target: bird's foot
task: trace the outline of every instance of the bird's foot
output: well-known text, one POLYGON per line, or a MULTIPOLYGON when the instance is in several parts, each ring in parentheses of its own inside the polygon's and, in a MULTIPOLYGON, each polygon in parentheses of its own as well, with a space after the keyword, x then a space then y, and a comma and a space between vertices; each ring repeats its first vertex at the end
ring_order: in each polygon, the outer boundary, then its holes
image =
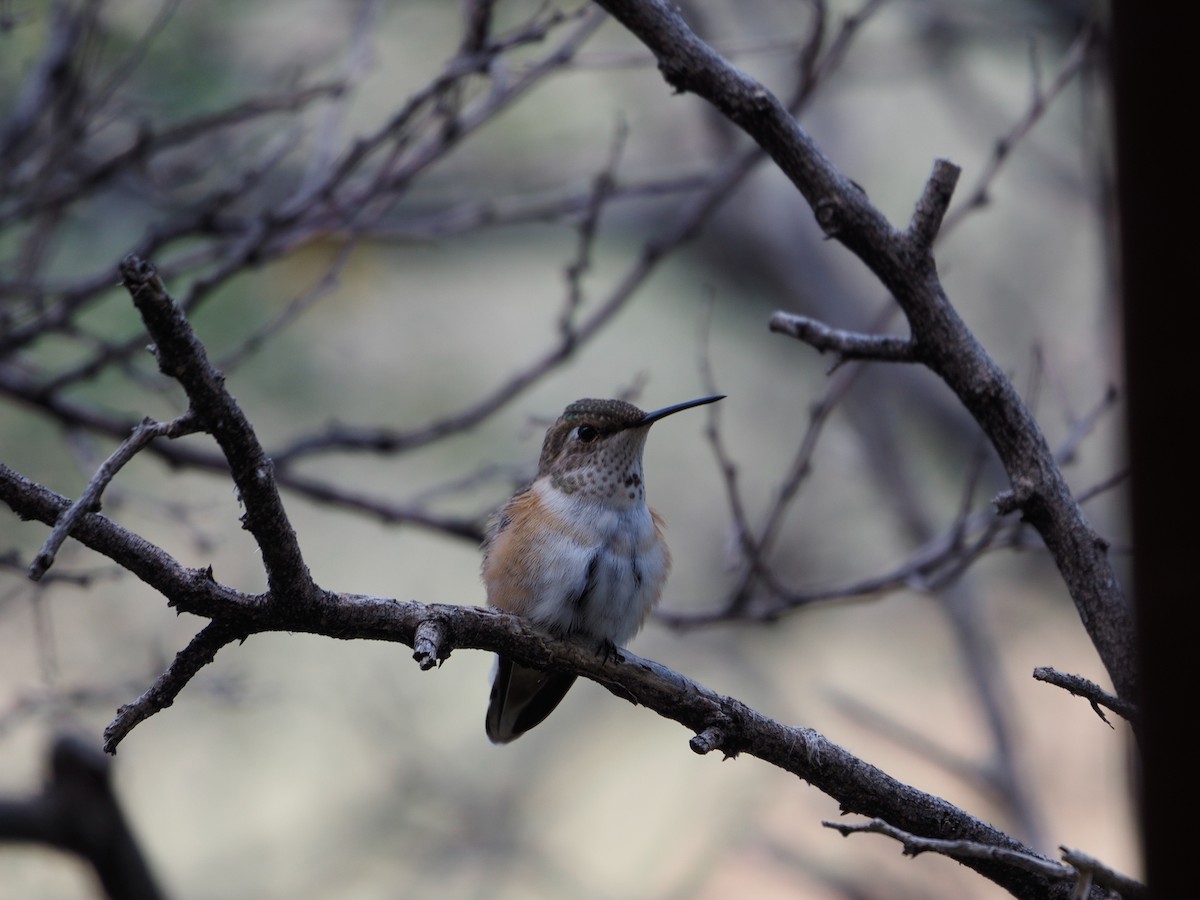
POLYGON ((613 661, 619 663, 624 662, 625 658, 620 649, 611 639, 605 638, 600 641, 600 645, 597 652, 604 662, 613 661))

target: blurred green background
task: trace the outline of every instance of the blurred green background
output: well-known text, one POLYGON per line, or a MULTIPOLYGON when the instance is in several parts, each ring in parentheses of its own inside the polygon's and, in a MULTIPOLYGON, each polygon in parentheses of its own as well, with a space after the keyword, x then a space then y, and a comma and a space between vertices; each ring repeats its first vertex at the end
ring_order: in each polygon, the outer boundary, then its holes
MULTIPOLYGON (((117 789, 163 887, 175 898, 262 897, 1002 897, 1002 891, 944 858, 903 859, 895 842, 866 836, 845 840, 819 823, 839 816, 835 801, 759 761, 693 756, 681 728, 582 681, 547 722, 512 746, 493 748, 482 733, 491 658, 461 650, 436 671, 420 673, 403 646, 270 634, 224 649, 169 709, 134 730, 115 758, 117 789)), ((1024 834, 989 792, 854 711, 864 706, 981 765, 996 753, 940 600, 917 591, 805 609, 773 623, 674 631, 652 620, 632 648, 780 721, 812 727, 900 780, 941 796, 1052 854, 1064 843, 1137 874, 1124 723, 1111 730, 1081 701, 1029 678, 1039 664, 1105 681, 1061 581, 1042 552, 989 554, 972 568, 961 591, 982 623, 1039 834, 1024 834)), ((533 471, 545 424, 572 399, 638 390, 634 401, 649 409, 705 394, 700 361, 706 357, 722 393, 721 424, 754 523, 758 521, 826 388, 829 360, 765 327, 774 309, 807 311, 840 328, 867 328, 887 298, 860 263, 822 235, 789 183, 762 166, 699 239, 665 262, 623 311, 561 367, 469 432, 410 454, 320 456, 298 470, 351 490, 398 503, 496 464, 500 474, 426 501, 435 511, 480 517, 533 471)), ((446 237, 362 241, 321 300, 229 374, 229 385, 268 449, 334 422, 412 428, 467 406, 554 344, 578 234, 565 222, 537 222, 446 237)), ((995 359, 1036 397, 1035 412, 1054 446, 1119 377, 1119 337, 1107 255, 1107 131, 1103 70, 1090 66, 1056 99, 992 184, 989 203, 945 237, 937 260, 952 301, 995 359)), ((961 199, 1063 58, 1077 24, 1060 4, 887 3, 863 28, 800 122, 897 225, 904 225, 936 156, 962 165, 961 199)), ((53 571, 95 574, 88 586, 34 586, 20 574, 48 530, 0 513, 0 551, 21 562, 0 571, 0 787, 10 797, 37 790, 49 736, 64 726, 98 739, 118 705, 138 695, 202 624, 174 614, 152 590, 77 545, 66 547, 53 571)), ((672 95, 646 53, 611 21, 582 50, 576 67, 550 79, 428 171, 395 215, 586 184, 607 162, 619 120, 629 129, 619 176, 644 179, 704 171, 729 139, 696 97, 672 95)), ((788 584, 817 588, 882 572, 914 549, 896 493, 914 492, 939 531, 952 522, 972 460, 973 430, 944 388, 924 372, 875 368, 832 417, 772 562, 788 584), (881 470, 873 427, 886 426, 903 477, 881 470)), ((287 84, 297 71, 340 72, 364 7, 332 0, 244 4, 205 1, 175 7, 120 93, 132 116, 172 122, 287 84)), ((475 543, 284 495, 313 575, 326 588, 432 602, 483 603, 475 543)), ((735 577, 724 488, 697 411, 654 428, 645 456, 650 501, 665 515, 675 564, 662 608, 696 612, 719 607, 735 577)), ((105 514, 236 589, 261 591, 265 579, 228 478, 170 468, 143 453, 105 495, 105 514)), ((370 23, 371 55, 347 112, 347 135, 375 128, 453 56, 461 34, 456 4, 379 4, 370 23)), ((217 362, 324 275, 337 248, 320 239, 224 285, 191 319, 217 362)), ((694 8, 709 40, 774 90, 785 94, 810 7, 762 1, 694 8)), ((28 407, 0 396, 0 460, 56 491, 74 497, 116 442, 61 428, 28 407)), ((117 185, 73 210, 44 268, 57 281, 117 263, 161 209, 117 185)), ((606 209, 585 285, 584 313, 604 298, 674 208, 640 200, 606 209)), ((72 858, 38 848, 0 845, 0 897, 95 897, 90 873, 72 858)), ((178 415, 187 406, 178 388, 150 389, 123 370, 74 388, 73 399, 132 417, 178 415)), ((0 99, 6 109, 43 46, 48 18, 35 3, 3 36, 0 99)), ((1103 419, 1067 471, 1077 491, 1108 477, 1122 458, 1119 411, 1103 419)), ((104 11, 103 53, 119 58, 164 10, 157 2, 119 2, 104 11)), ((115 287, 83 319, 95 334, 124 341, 142 330, 126 293, 115 287)), ((86 341, 40 342, 22 364, 50 373, 87 357, 86 341)), ((1091 523, 1120 548, 1126 529, 1119 495, 1088 504, 1091 523)), ((200 191, 242 147, 212 147, 207 169, 174 186, 200 191)), ((252 133, 252 141, 290 140, 303 119, 252 133)), ((497 20, 518 23, 534 4, 499 4, 497 20)), ((990 470, 975 500, 979 509, 1004 483, 990 470)), ((857 5, 831 3, 830 28, 857 5)), ((0 233, 6 260, 18 243, 0 233)))

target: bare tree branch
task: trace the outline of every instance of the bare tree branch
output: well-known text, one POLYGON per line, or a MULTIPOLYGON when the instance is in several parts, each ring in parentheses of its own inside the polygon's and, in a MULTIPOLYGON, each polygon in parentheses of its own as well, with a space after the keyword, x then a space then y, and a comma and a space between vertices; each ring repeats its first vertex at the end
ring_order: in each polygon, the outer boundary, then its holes
MULTIPOLYGON (((1023 845, 1041 846, 1034 789, 1019 778, 1000 678, 965 573, 986 553, 1003 547, 1051 553, 1119 695, 1079 678, 1039 669, 1050 680, 1136 720, 1139 675, 1132 658, 1133 627, 1100 537, 1086 524, 1079 505, 1123 480, 1121 470, 1072 498, 1060 471, 1116 400, 1115 390, 1077 420, 1055 454, 1037 427, 1034 399, 1024 400, 959 319, 940 282, 932 250, 941 236, 984 201, 1005 160, 1090 57, 1095 32, 1083 31, 1046 87, 1035 57, 1031 105, 1000 143, 972 196, 947 215, 960 171, 939 159, 905 228, 892 227, 860 187, 842 175, 797 123, 800 111, 827 81, 882 0, 868 0, 835 31, 824 0, 808 1, 805 33, 794 39, 784 103, 704 45, 684 24, 681 10, 659 0, 604 0, 565 12, 550 6, 527 10, 504 32, 491 0, 466 0, 444 64, 360 135, 346 133, 371 61, 380 4, 366 0, 344 15, 345 46, 334 54, 335 77, 287 76, 283 90, 240 92, 238 102, 169 126, 129 119, 128 81, 175 4, 168 2, 114 63, 96 51, 105 28, 101 0, 58 4, 46 44, 0 134, 0 219, 14 265, 0 277, 0 393, 60 426, 89 469, 103 456, 89 442, 98 435, 121 442, 73 503, 0 464, 0 497, 20 516, 54 525, 30 572, 49 581, 78 578, 51 566, 68 536, 112 559, 163 595, 169 607, 207 620, 147 689, 135 685, 104 735, 110 753, 141 723, 169 706, 223 648, 261 633, 292 632, 408 643, 421 670, 435 669, 457 648, 499 651, 525 665, 574 672, 689 728, 694 753, 751 754, 815 784, 849 811, 876 818, 924 849, 943 851, 1020 897, 1106 896, 1105 884, 1135 896, 1144 889, 1079 853, 1071 869, 1023 845), (536 633, 493 610, 414 603, 326 590, 313 581, 280 493, 286 491, 391 523, 407 523, 473 542, 481 539, 484 510, 441 514, 486 479, 518 477, 495 466, 437 485, 403 486, 405 501, 311 475, 315 456, 352 453, 401 454, 471 430, 566 364, 625 307, 669 258, 701 232, 762 162, 773 159, 807 201, 823 231, 858 255, 895 301, 880 319, 855 332, 780 310, 770 326, 835 356, 830 380, 762 515, 752 512, 712 410, 708 434, 724 478, 740 559, 727 605, 709 614, 659 613, 675 627, 736 620, 768 621, 809 603, 907 588, 938 595, 989 731, 988 757, 977 764, 905 729, 899 716, 874 715, 877 728, 991 791, 1008 835, 941 800, 903 785, 808 729, 783 725, 662 666, 626 653, 614 660, 536 633), (263 446, 222 375, 264 345, 337 284, 344 268, 366 244, 428 238, 535 220, 575 226, 557 335, 512 371, 417 427, 310 423, 263 446), (870 368, 865 362, 917 362, 942 377, 983 430, 953 521, 942 530, 911 487, 887 485, 913 551, 886 571, 815 591, 794 589, 771 568, 830 415, 870 368), (605 22, 606 9, 648 47, 670 86, 710 101, 716 160, 683 173, 654 162, 658 175, 618 179, 630 135, 621 119, 611 151, 585 189, 560 187, 500 200, 414 197, 413 190, 477 133, 556 75, 590 65, 580 51, 605 22), (126 461, 143 451, 172 465, 234 477, 246 527, 262 554, 267 588, 261 595, 234 590, 98 513, 100 498, 126 461), (253 269, 333 246, 333 260, 314 281, 212 363, 187 318, 253 269), (136 206, 131 255, 119 266, 80 261, 57 266, 63 227, 113 193, 136 206), (602 296, 588 297, 590 267, 613 203, 657 199, 666 214, 602 296), (182 384, 189 408, 166 425, 109 411, 87 398, 91 382, 115 375, 173 409, 182 384), (143 363, 145 336, 96 324, 119 273, 151 335, 163 380, 143 363), (978 509, 983 490, 995 490, 989 444, 1005 464, 1010 486, 991 508, 978 509), (197 431, 212 434, 218 449, 152 439, 197 431), (898 310, 905 314, 910 336, 887 336, 898 310)), ((16 552, 0 555, 0 568, 21 569, 16 552)), ((706 358, 704 380, 717 381, 706 358)))
POLYGON ((227 461, 245 511, 242 522, 259 544, 272 596, 278 602, 305 603, 314 587, 303 558, 297 537, 286 515, 274 477, 272 462, 263 450, 248 419, 225 388, 223 375, 209 364, 204 346, 197 340, 180 307, 170 297, 153 267, 139 258, 127 257, 121 265, 122 279, 155 342, 154 353, 163 373, 178 380, 188 394, 193 416, 215 438, 227 461))
POLYGON ((82 514, 98 510, 102 493, 121 468, 149 443, 159 437, 173 438, 196 432, 199 426, 195 418, 189 412, 170 422, 161 424, 146 418, 133 433, 104 463, 97 471, 79 498, 56 524, 29 568, 29 577, 35 581, 40 580, 52 564, 59 548, 70 534, 72 528, 82 514))
POLYGON ((1113 890, 1129 900, 1140 900, 1148 895, 1146 886, 1129 877, 1114 871, 1088 855, 1062 847, 1067 866, 1027 852, 966 840, 936 840, 916 836, 877 818, 869 822, 858 824, 828 822, 822 823, 846 836, 857 833, 879 833, 902 842, 905 855, 916 856, 923 852, 935 852, 968 864, 967 860, 995 860, 1042 875, 1048 878, 1078 886, 1071 892, 1075 896, 1088 896, 1093 883, 1099 887, 1113 890))
MULTIPOLYGON (((161 550, 95 513, 82 517, 74 533, 77 540, 124 565, 165 596, 175 609, 214 620, 150 691, 112 725, 107 748, 113 752, 129 725, 164 707, 220 646, 259 633, 276 631, 321 634, 334 638, 395 641, 416 647, 415 657, 423 669, 449 657, 453 648, 495 651, 534 668, 573 672, 601 684, 612 693, 680 723, 699 737, 691 743, 696 752, 722 751, 727 757, 745 753, 793 773, 838 800, 844 811, 879 817, 917 834, 993 845, 1036 857, 1032 850, 943 800, 900 783, 810 729, 782 725, 663 666, 623 650, 617 657, 597 655, 592 647, 553 638, 531 629, 521 618, 485 608, 403 602, 386 598, 318 591, 311 604, 271 603, 217 583, 209 570, 186 569, 161 550)), ((0 463, 0 498, 20 515, 51 523, 70 505, 67 499, 36 485, 0 463)), ((1044 876, 1001 861, 968 859, 964 863, 1017 895, 1067 899, 1071 895, 1044 876)))
POLYGON ((119 743, 139 724, 159 712, 171 706, 179 693, 203 667, 211 663, 220 649, 237 640, 244 641, 247 635, 215 619, 198 633, 188 645, 176 655, 175 659, 148 690, 132 702, 121 706, 115 718, 104 730, 104 751, 115 755, 119 743))
POLYGON ((897 232, 857 187, 840 173, 775 97, 758 82, 728 64, 689 29, 678 10, 659 0, 598 0, 654 53, 664 78, 673 88, 702 96, 762 146, 810 204, 823 231, 856 254, 889 290, 908 318, 918 359, 944 380, 988 435, 1014 484, 1013 504, 1041 535, 1067 585, 1083 623, 1120 696, 1133 701, 1137 696, 1138 669, 1131 613, 1106 554, 1107 546, 1090 528, 1070 492, 1039 427, 1010 382, 958 316, 941 286, 930 250, 934 225, 941 220, 959 170, 949 162, 938 160, 907 232, 897 232))
POLYGON ((769 325, 771 331, 788 335, 810 345, 822 353, 833 351, 841 360, 858 359, 891 362, 914 362, 919 359, 913 341, 904 338, 853 333, 827 326, 810 318, 780 311, 772 315, 769 325))
POLYGON ((113 900, 160 900, 163 895, 127 821, 114 792, 109 758, 75 735, 63 734, 56 738, 50 752, 49 778, 41 793, 26 799, 0 799, 0 841, 40 843, 78 855, 93 867, 106 894, 113 900))
POLYGON ((990 161, 962 202, 946 219, 942 230, 948 232, 956 227, 972 212, 989 203, 991 188, 1016 146, 1045 114, 1054 99, 1072 82, 1089 58, 1089 52, 1097 42, 1097 29, 1090 25, 1085 27, 1070 47, 1049 85, 1043 90, 1036 68, 1036 55, 1034 61, 1032 99, 1025 113, 1006 134, 996 141, 990 161))
POLYGON ((1110 724, 1099 707, 1106 707, 1129 721, 1134 722, 1138 719, 1138 708, 1111 694, 1089 680, 1078 676, 1060 672, 1052 667, 1036 667, 1032 675, 1035 679, 1064 689, 1073 695, 1087 699, 1095 712, 1106 724, 1110 724))

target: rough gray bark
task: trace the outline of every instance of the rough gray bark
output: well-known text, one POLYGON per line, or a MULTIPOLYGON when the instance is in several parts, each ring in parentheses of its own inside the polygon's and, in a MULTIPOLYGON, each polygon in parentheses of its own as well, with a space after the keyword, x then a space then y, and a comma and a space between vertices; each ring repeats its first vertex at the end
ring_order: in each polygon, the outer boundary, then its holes
MULTIPOLYGON (((700 95, 757 142, 805 197, 825 233, 851 250, 877 276, 903 310, 911 330, 908 355, 940 376, 978 422, 1002 461, 1013 487, 998 502, 1020 513, 1039 532, 1063 578, 1085 628, 1120 696, 1136 704, 1140 692, 1133 618, 1107 555, 1107 543, 1091 529, 1062 475, 1042 431, 1014 387, 956 313, 939 280, 932 247, 959 173, 956 167, 938 160, 907 230, 896 230, 869 201, 865 193, 836 169, 778 100, 762 85, 728 63, 690 30, 676 6, 655 0, 597 0, 608 11, 653 52, 665 80, 678 91, 700 95)), ((896 349, 891 344, 881 358, 896 359, 896 349)))

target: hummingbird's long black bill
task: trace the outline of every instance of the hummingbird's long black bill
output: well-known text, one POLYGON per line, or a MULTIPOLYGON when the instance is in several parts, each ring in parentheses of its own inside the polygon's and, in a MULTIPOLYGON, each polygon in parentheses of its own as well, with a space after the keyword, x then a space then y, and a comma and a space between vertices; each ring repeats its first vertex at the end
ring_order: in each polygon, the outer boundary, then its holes
POLYGON ((725 395, 714 395, 670 406, 645 414, 638 427, 649 425, 658 420, 678 412, 695 407, 712 403, 724 399, 725 395))

